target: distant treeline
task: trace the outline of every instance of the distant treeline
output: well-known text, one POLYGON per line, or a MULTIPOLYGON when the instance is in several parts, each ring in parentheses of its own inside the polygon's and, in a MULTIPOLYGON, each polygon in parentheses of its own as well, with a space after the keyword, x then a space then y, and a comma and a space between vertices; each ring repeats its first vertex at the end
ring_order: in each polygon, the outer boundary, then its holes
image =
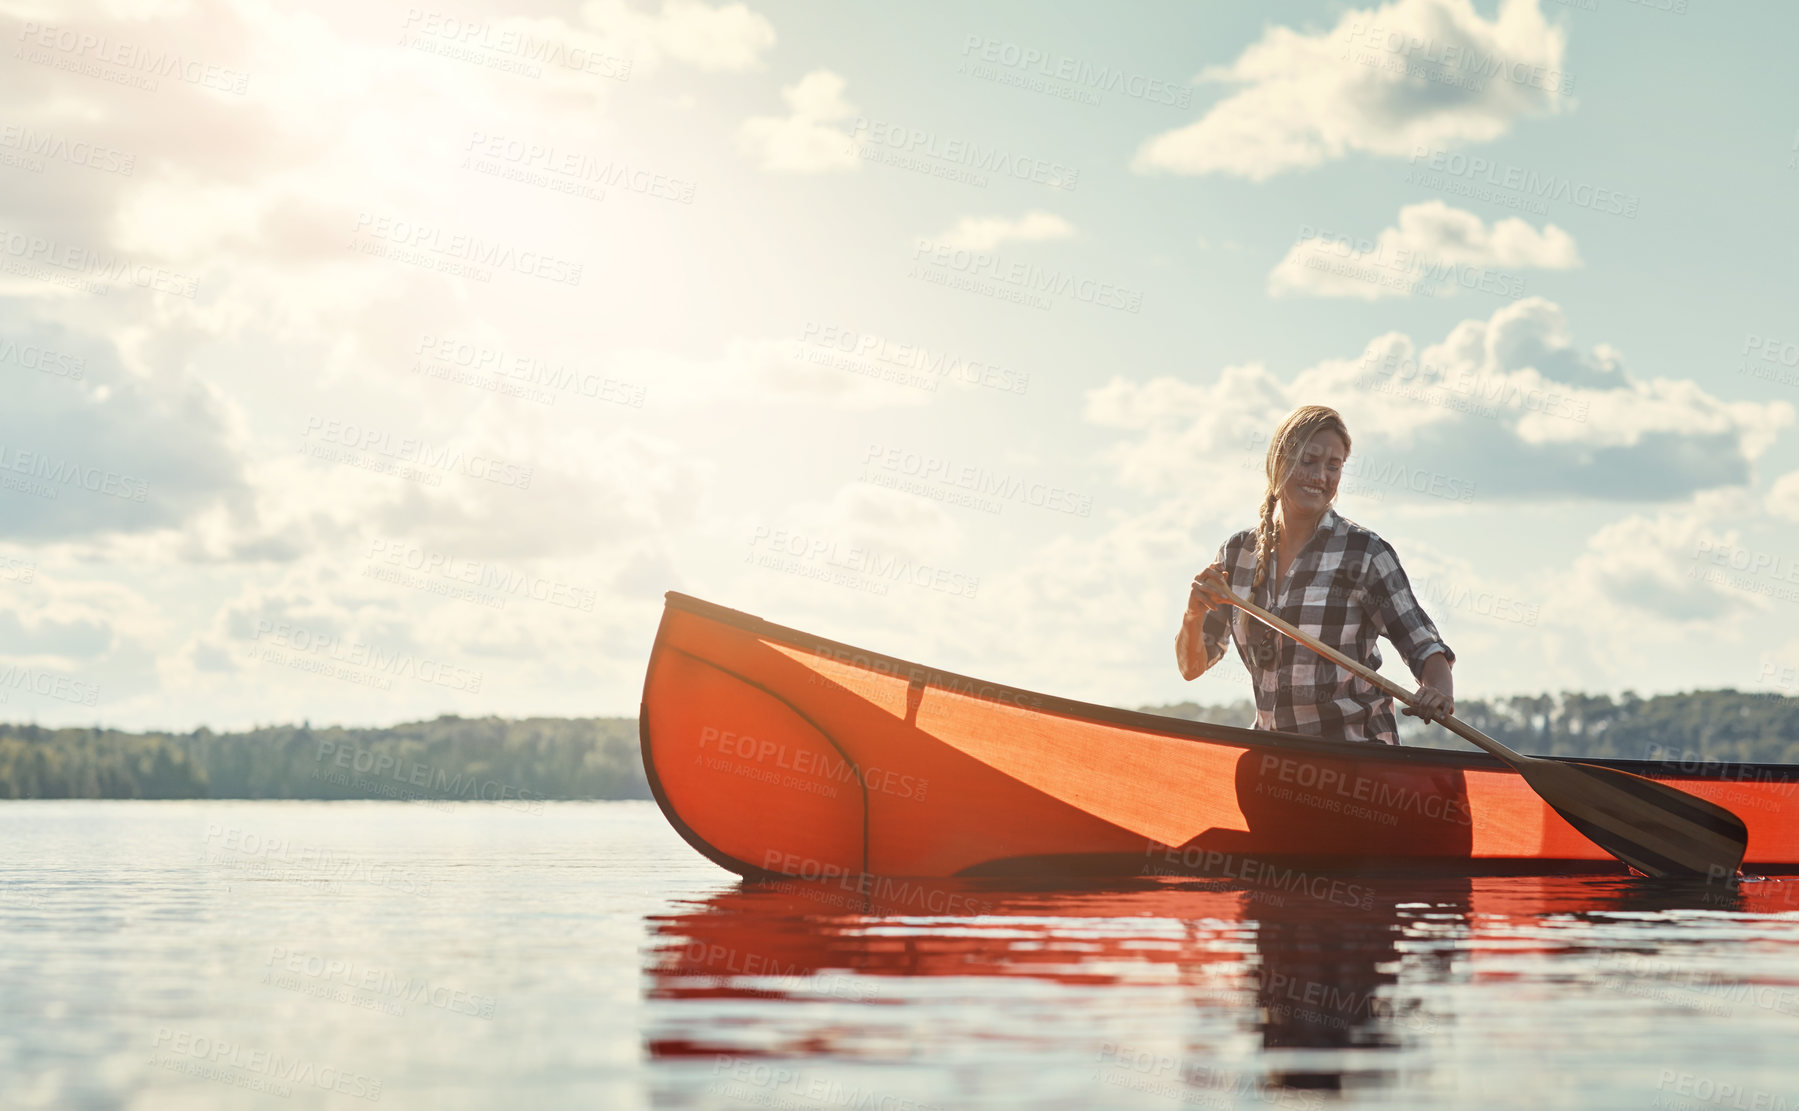
MULTIPOLYGON (((631 718, 443 718, 382 728, 274 726, 243 733, 131 733, 109 730, 0 725, 0 798, 613 799, 650 797, 639 757, 637 723, 631 718)), ((1527 753, 1635 759, 1799 763, 1799 699, 1721 690, 1640 698, 1628 692, 1620 699, 1572 693, 1457 702, 1457 716, 1506 745, 1527 753)), ((1255 719, 1251 702, 1220 706, 1179 703, 1142 709, 1181 718, 1249 727, 1255 719)), ((1467 750, 1459 738, 1401 715, 1400 734, 1404 744, 1467 750)))
MULTIPOLYGON (((1459 719, 1515 750, 1531 754, 1688 762, 1697 761, 1799 763, 1799 698, 1721 690, 1662 695, 1644 699, 1627 690, 1620 699, 1569 692, 1488 700, 1458 699, 1455 712, 1459 719)), ((1226 706, 1202 706, 1189 702, 1142 709, 1169 716, 1242 726, 1254 725, 1254 704, 1242 701, 1226 706)), ((1398 715, 1400 743, 1423 747, 1469 750, 1473 747, 1437 725, 1427 726, 1404 714, 1398 715)))
POLYGON ((132 733, 110 730, 0 725, 0 798, 473 799, 610 799, 650 797, 639 754, 635 718, 518 719, 448 717, 381 728, 273 726, 242 733, 132 733))

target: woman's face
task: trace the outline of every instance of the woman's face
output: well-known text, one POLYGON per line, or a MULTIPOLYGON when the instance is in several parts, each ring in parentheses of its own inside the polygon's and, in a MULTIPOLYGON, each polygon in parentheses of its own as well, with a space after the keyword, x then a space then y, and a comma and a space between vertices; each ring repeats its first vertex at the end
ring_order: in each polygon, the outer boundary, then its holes
POLYGON ((1341 436, 1333 430, 1325 429, 1314 434, 1301 452, 1298 464, 1280 492, 1280 497, 1288 511, 1303 517, 1320 515, 1336 496, 1343 465, 1347 458, 1348 450, 1341 436))

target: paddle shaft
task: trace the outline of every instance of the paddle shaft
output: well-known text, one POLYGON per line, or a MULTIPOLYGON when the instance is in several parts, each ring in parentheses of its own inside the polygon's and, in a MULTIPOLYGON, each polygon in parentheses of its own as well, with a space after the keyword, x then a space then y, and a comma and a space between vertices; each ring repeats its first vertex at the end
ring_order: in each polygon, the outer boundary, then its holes
MULTIPOLYGON (((1576 762, 1550 761, 1517 753, 1450 715, 1442 721, 1446 728, 1507 764, 1549 805, 1585 837, 1636 870, 1652 876, 1701 876, 1709 881, 1735 875, 1745 855, 1749 832, 1740 818, 1723 807, 1689 793, 1621 770, 1576 762)), ((1379 674, 1225 588, 1211 587, 1256 619, 1286 635, 1408 705, 1416 705, 1412 694, 1379 674)))
MULTIPOLYGON (((1229 597, 1231 603, 1257 619, 1288 636, 1354 674, 1368 681, 1384 692, 1408 705, 1414 705, 1414 694, 1336 649, 1320 641, 1275 615, 1225 589, 1212 587, 1229 597)), ((1451 715, 1440 720, 1445 728, 1512 765, 1524 757, 1451 715)))

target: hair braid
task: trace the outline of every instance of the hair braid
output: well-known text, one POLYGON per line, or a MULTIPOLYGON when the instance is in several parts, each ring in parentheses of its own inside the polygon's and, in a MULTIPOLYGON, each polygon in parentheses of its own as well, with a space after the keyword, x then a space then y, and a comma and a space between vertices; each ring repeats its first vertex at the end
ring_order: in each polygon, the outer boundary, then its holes
POLYGON ((1257 533, 1256 572, 1251 585, 1251 595, 1261 587, 1267 576, 1274 556, 1278 537, 1278 527, 1274 519, 1274 512, 1277 502, 1277 493, 1270 489, 1262 505, 1257 533))

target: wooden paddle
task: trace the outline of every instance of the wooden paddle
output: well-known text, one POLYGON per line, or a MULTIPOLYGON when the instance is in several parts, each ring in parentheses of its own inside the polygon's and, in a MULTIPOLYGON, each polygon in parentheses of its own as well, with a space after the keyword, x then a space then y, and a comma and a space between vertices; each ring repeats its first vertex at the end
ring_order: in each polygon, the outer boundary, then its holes
MULTIPOLYGON (((1642 776, 1591 764, 1520 755, 1451 715, 1440 724, 1514 768, 1540 796, 1578 831, 1635 870, 1653 877, 1673 876, 1724 879, 1735 876, 1745 855, 1748 835, 1745 823, 1732 812, 1709 801, 1642 776)), ((1230 603, 1405 703, 1413 706, 1413 693, 1231 591, 1212 586, 1212 590, 1229 598, 1230 603)))

